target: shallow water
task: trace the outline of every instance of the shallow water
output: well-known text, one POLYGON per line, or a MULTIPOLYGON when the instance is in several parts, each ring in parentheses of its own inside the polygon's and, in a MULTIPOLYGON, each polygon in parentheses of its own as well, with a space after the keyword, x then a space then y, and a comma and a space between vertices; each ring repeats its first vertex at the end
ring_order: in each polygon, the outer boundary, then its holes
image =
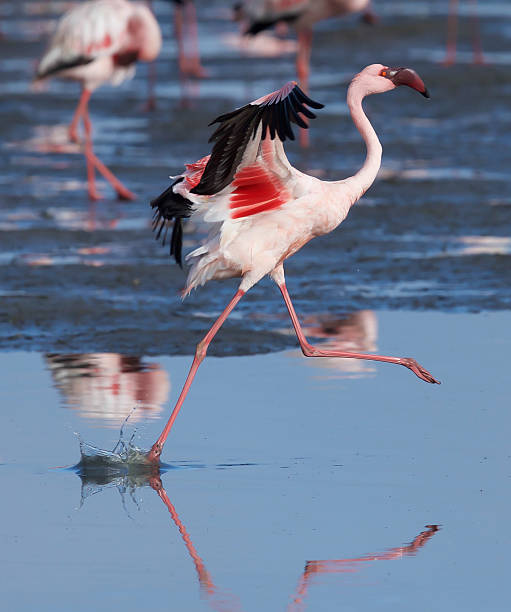
MULTIPOLYGON (((9 610, 110 610, 113 604, 132 611, 144 606, 182 610, 410 610, 506 610, 508 606, 507 563, 510 537, 508 347, 510 313, 464 314, 379 312, 378 348, 395 354, 411 351, 443 381, 441 387, 424 384, 403 368, 377 364, 372 372, 348 373, 320 367, 290 351, 256 356, 207 359, 165 449, 163 473, 71 469, 80 459, 76 430, 85 441, 112 451, 118 440, 118 429, 112 429, 110 412, 92 417, 85 409, 75 410, 57 387, 43 355, 32 353, 0 353, 4 384, 0 428, 0 480, 3 493, 0 558, 2 602, 9 610)), ((147 449, 163 425, 163 414, 157 419, 125 425, 126 440, 136 427, 133 443, 147 449)), ((176 386, 183 380, 191 358, 159 356, 153 359, 176 386)), ((95 399, 84 393, 82 405, 95 399)))
MULTIPOLYGON (((66 128, 77 100, 77 87, 56 81, 38 93, 29 87, 35 64, 65 2, 0 2, 0 334, 1 346, 0 477, 4 501, 0 515, 0 593, 7 610, 136 610, 142 606, 160 610, 397 610, 507 611, 510 483, 508 363, 511 293, 510 71, 511 13, 508 1, 479 2, 486 66, 471 65, 469 2, 461 2, 458 64, 443 67, 447 1, 374 0, 382 22, 373 28, 359 27, 356 20, 326 22, 317 28, 312 59, 311 96, 327 105, 312 124, 310 150, 287 146, 292 164, 329 180, 351 175, 362 163, 364 150, 344 103, 348 80, 364 65, 375 62, 416 67, 433 94, 429 102, 409 90, 369 99, 366 108, 384 146, 383 165, 378 180, 337 232, 312 242, 287 263, 288 286, 308 337, 331 348, 416 357, 443 385, 427 386, 403 368, 353 360, 305 360, 299 351, 278 291, 265 280, 241 301, 210 349, 163 454, 162 471, 131 469, 117 444, 122 423, 126 440, 143 450, 154 442, 184 381, 196 343, 236 290, 236 281, 209 284, 182 302, 178 294, 185 276, 151 236, 149 200, 168 185, 168 176, 208 152, 209 120, 294 79, 293 54, 274 58, 275 39, 240 55, 237 28, 227 20, 227 2, 198 0, 201 51, 211 78, 182 88, 177 75, 171 31, 172 3, 153 2, 166 39, 157 66, 157 111, 145 113, 147 67, 141 65, 134 80, 116 89, 105 87, 93 94, 91 109, 97 154, 139 197, 134 203, 117 203, 108 185, 98 182, 106 199, 91 205, 85 193, 85 164, 79 146, 67 142, 66 128), (88 448, 84 462, 76 433, 88 448)), ((187 227, 185 251, 202 239, 199 228, 187 227)))

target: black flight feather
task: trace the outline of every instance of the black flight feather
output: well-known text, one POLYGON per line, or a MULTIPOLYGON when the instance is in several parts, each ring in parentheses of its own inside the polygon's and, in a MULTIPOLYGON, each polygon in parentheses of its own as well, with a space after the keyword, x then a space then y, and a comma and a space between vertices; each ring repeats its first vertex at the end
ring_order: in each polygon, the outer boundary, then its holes
POLYGON ((151 201, 151 206, 155 211, 153 217, 152 228, 156 233, 155 239, 158 240, 162 237, 162 245, 165 245, 169 226, 173 220, 173 226, 170 244, 170 255, 174 257, 177 264, 182 267, 183 220, 191 216, 193 209, 193 204, 188 199, 173 191, 173 187, 184 179, 184 177, 180 177, 160 195, 151 201))
POLYGON ((65 70, 80 66, 86 65, 94 61, 94 58, 89 57, 82 55, 65 61, 61 61, 54 64, 49 67, 43 72, 37 72, 35 79, 41 79, 65 70))
POLYGON ((225 188, 233 179, 250 139, 255 138, 259 125, 262 125, 262 140, 269 135, 272 140, 277 136, 283 143, 287 138, 294 140, 294 134, 291 126, 291 122, 303 128, 309 127, 300 114, 312 120, 317 116, 304 105, 320 110, 324 106, 310 98, 295 84, 281 100, 275 91, 275 97, 257 104, 249 104, 220 116, 209 124, 220 124, 210 138, 208 142, 215 142, 211 155, 200 181, 190 192, 199 195, 213 195, 225 188))
POLYGON ((262 19, 254 21, 249 26, 244 32, 245 35, 255 35, 274 26, 280 22, 285 22, 291 24, 301 16, 298 14, 292 14, 290 15, 284 15, 277 17, 262 19))

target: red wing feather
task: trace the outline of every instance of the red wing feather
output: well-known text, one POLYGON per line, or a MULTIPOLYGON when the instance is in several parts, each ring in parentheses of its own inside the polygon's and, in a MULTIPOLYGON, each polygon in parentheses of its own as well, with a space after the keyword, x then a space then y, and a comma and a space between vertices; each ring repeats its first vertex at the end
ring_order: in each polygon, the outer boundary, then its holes
POLYGON ((210 155, 204 157, 193 163, 185 164, 186 169, 185 176, 186 183, 189 190, 193 189, 200 181, 210 157, 210 155))
POLYGON ((254 164, 245 167, 238 172, 235 177, 232 184, 235 189, 230 197, 231 218, 236 219, 251 216, 258 213, 272 210, 281 206, 289 200, 289 195, 274 173, 267 170, 259 164, 254 164))

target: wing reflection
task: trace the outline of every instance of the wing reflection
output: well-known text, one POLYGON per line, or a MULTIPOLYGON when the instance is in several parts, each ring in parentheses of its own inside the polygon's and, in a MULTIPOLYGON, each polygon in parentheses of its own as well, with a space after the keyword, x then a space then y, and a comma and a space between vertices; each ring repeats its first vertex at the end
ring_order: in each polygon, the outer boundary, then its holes
MULTIPOLYGON (((207 600, 212 609, 218 612, 241 612, 242 607, 237 597, 225 590, 219 589, 192 541, 191 537, 163 486, 161 476, 160 465, 152 463, 126 463, 122 466, 126 470, 112 469, 110 458, 113 454, 105 451, 105 458, 97 454, 90 462, 82 453, 82 460, 75 468, 82 481, 82 504, 84 499, 84 490, 89 495, 100 492, 103 488, 115 486, 119 489, 125 509, 125 494, 127 490, 138 507, 134 494, 137 488, 149 485, 163 502, 180 534, 189 555, 195 567, 201 593, 207 600)), ((305 598, 314 578, 323 574, 356 572, 362 562, 398 559, 407 556, 415 555, 439 529, 439 525, 427 525, 425 530, 420 533, 408 544, 386 550, 382 552, 353 558, 307 561, 292 602, 288 608, 288 612, 303 612, 305 608, 305 598)))
MULTIPOLYGON (((364 353, 373 352, 377 349, 378 325, 376 314, 371 310, 361 310, 349 314, 341 315, 326 314, 310 315, 303 318, 302 327, 306 337, 322 340, 321 349, 364 353)), ((374 366, 369 362, 357 359, 325 357, 321 359, 306 360, 307 364, 313 367, 325 368, 331 370, 334 377, 352 378, 366 376, 375 372, 374 366)), ((295 355, 302 354, 297 351, 291 351, 290 354, 295 355)))
POLYGON ((166 402, 170 391, 170 382, 167 374, 157 363, 144 363, 141 357, 122 355, 114 353, 58 354, 52 353, 45 356, 46 363, 52 375, 54 384, 61 394, 65 406, 78 410, 82 417, 107 421, 107 426, 118 427, 120 421, 130 415, 130 422, 157 416, 166 402), (134 407, 141 410, 133 412, 134 407))

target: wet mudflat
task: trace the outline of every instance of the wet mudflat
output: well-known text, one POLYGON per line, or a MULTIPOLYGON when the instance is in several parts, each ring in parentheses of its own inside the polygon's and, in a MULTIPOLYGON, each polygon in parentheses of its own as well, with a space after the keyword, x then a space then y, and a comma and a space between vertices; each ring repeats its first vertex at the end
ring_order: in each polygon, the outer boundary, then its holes
MULTIPOLYGON (((403 368, 358 361, 306 360, 299 354, 278 290, 265 280, 243 299, 211 348, 164 452, 163 473, 98 474, 68 470, 79 461, 79 438, 102 449, 114 449, 126 416, 125 434, 146 449, 159 433, 184 380, 197 341, 235 292, 236 282, 212 283, 182 302, 178 294, 185 277, 151 236, 149 200, 169 185, 167 177, 208 152, 209 120, 294 79, 294 56, 255 58, 255 52, 240 54, 236 26, 228 21, 227 2, 198 2, 201 51, 211 78, 182 87, 177 76, 171 2, 153 2, 166 39, 157 66, 157 111, 145 113, 147 67, 120 88, 101 88, 91 100, 96 152, 139 197, 135 203, 116 202, 108 185, 98 182, 106 200, 91 205, 86 197, 84 160, 79 146, 68 142, 66 129, 79 93, 73 84, 54 82, 43 92, 29 90, 35 61, 66 2, 4 2, 0 4, 0 331, 0 478, 3 494, 0 528, 1 603, 9 610, 157 609, 194 610, 507 610, 510 480, 508 362, 511 295, 510 71, 511 11, 507 1, 479 2, 486 65, 473 67, 467 6, 460 25, 458 64, 443 67, 447 1, 422 2, 374 1, 382 23, 365 29, 354 20, 326 22, 316 29, 310 95, 327 105, 312 125, 310 150, 287 147, 293 165, 331 180, 354 174, 365 154, 344 102, 348 81, 360 68, 374 61, 417 68, 432 93, 431 101, 404 90, 367 100, 366 108, 384 147, 383 165, 377 182, 335 233, 312 242, 287 264, 288 285, 308 337, 333 348, 415 357, 444 383, 439 387, 427 386, 403 368)), ((203 237, 200 228, 187 227, 185 250, 195 247, 203 237)))

